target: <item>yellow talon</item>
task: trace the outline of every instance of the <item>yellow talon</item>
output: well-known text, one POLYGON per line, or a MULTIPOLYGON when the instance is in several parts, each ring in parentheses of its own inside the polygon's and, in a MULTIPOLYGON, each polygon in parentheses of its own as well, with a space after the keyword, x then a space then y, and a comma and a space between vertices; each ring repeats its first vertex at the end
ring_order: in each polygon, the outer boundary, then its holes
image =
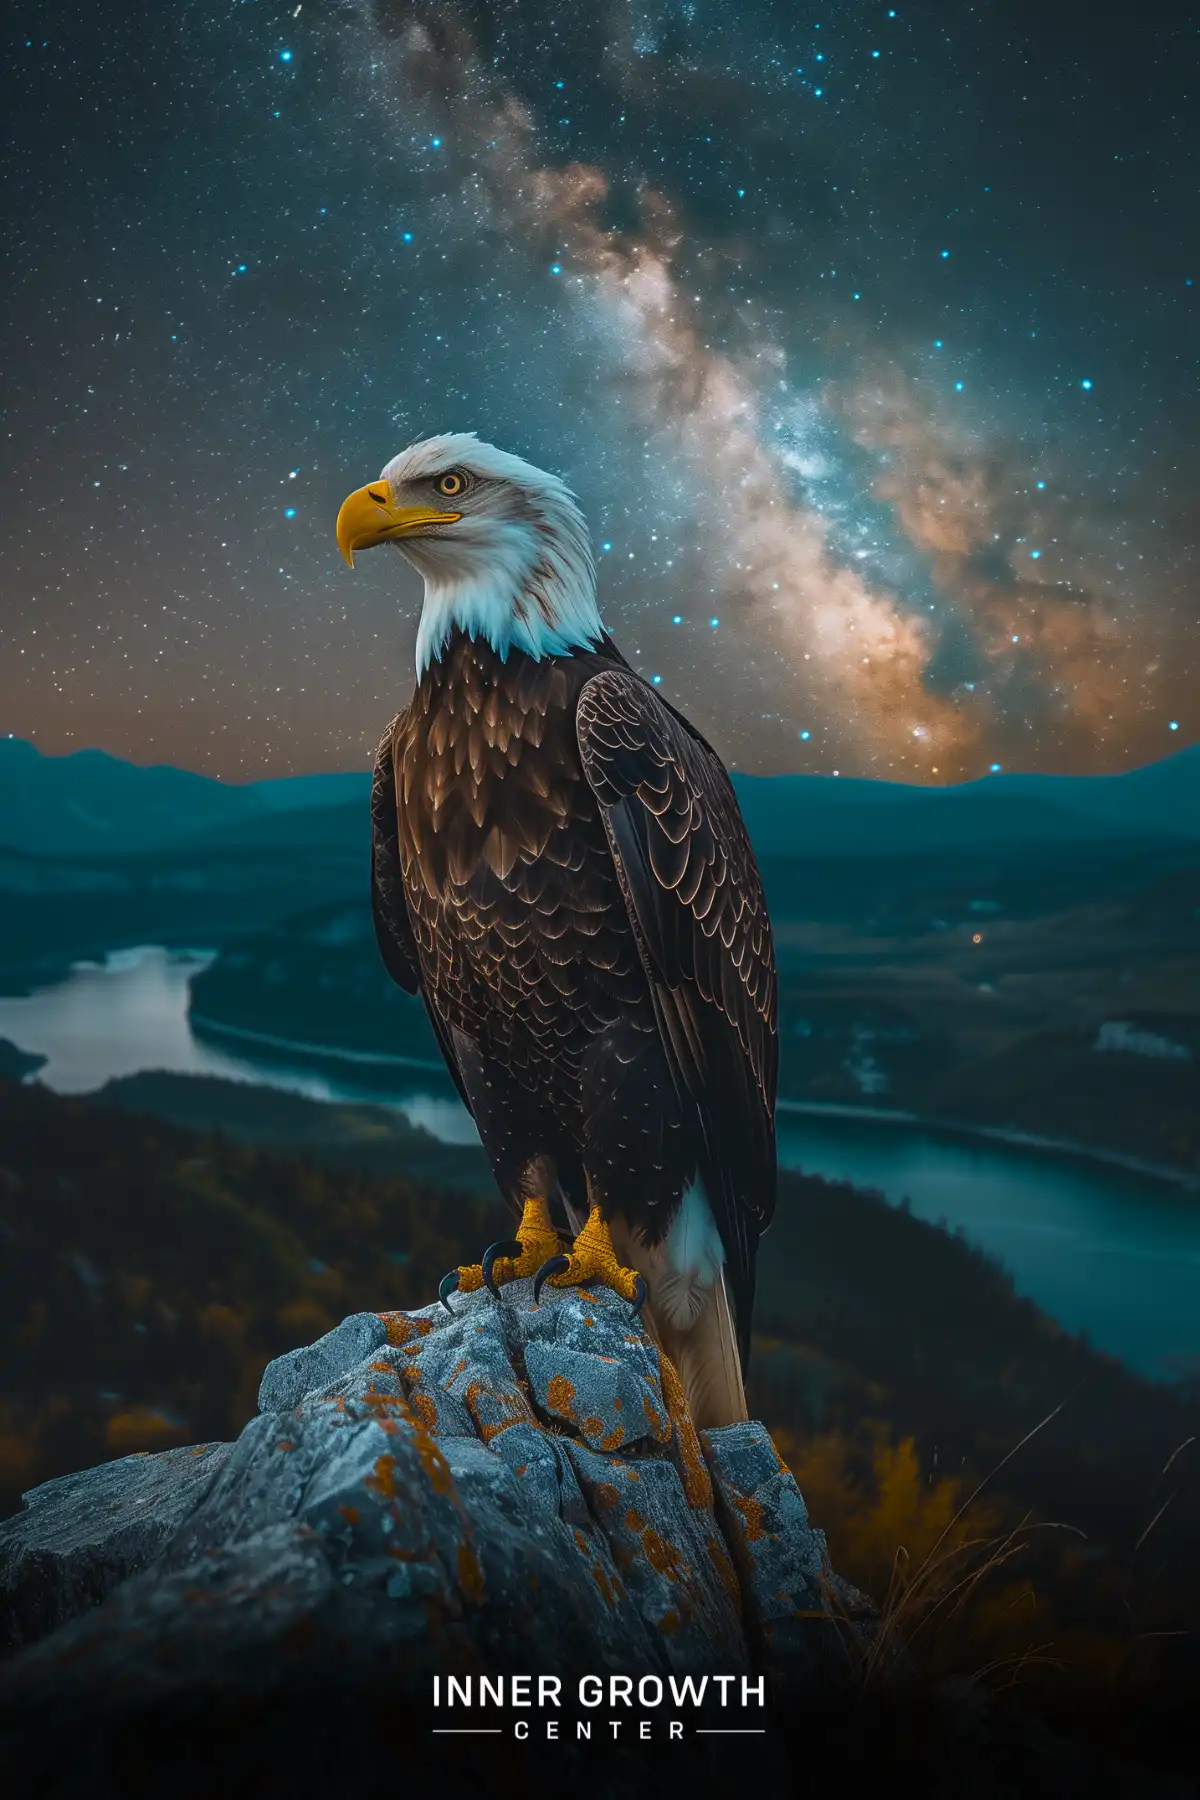
POLYGON ((565 1287, 596 1280, 639 1308, 647 1291, 643 1277, 635 1271, 622 1266, 617 1258, 609 1228, 598 1206, 593 1206, 583 1228, 575 1239, 570 1255, 556 1258, 556 1268, 546 1271, 535 1284, 535 1303, 543 1281, 555 1287, 565 1287))
POLYGON ((559 1248, 558 1234, 551 1222, 547 1200, 537 1197, 526 1201, 514 1241, 491 1246, 480 1263, 461 1267, 451 1273, 442 1284, 444 1305, 450 1292, 471 1293, 486 1285, 493 1288, 516 1279, 532 1277, 548 1258, 557 1255, 559 1248))

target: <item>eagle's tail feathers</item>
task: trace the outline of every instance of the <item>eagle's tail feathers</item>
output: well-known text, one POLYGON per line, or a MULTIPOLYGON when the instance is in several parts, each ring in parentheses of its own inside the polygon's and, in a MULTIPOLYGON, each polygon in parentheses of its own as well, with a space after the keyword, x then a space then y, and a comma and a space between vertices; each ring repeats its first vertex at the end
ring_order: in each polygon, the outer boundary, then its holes
POLYGON ((737 1331, 723 1269, 680 1271, 667 1256, 667 1244, 648 1245, 639 1233, 626 1231, 623 1220, 613 1220, 612 1229, 620 1260, 643 1272, 649 1284, 649 1299, 642 1316, 651 1335, 674 1364, 682 1382, 694 1424, 699 1428, 712 1428, 746 1420, 748 1413, 742 1376, 737 1331))
POLYGON ((748 1415, 737 1335, 722 1269, 704 1295, 704 1303, 691 1328, 683 1329, 665 1323, 661 1334, 663 1347, 679 1372, 694 1423, 699 1428, 711 1428, 746 1420, 748 1415))

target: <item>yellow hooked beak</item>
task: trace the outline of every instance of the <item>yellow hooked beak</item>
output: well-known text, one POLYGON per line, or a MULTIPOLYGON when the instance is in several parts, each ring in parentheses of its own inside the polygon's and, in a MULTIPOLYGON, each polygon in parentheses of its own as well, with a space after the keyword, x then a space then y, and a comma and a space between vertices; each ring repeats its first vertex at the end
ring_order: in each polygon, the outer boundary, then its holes
POLYGON ((462 514, 455 511, 439 511, 426 507, 399 507, 392 505, 386 482, 376 481, 355 491, 343 502, 337 518, 336 531, 338 546, 347 563, 353 568, 355 552, 406 536, 419 533, 423 527, 436 524, 452 524, 461 519, 462 514))

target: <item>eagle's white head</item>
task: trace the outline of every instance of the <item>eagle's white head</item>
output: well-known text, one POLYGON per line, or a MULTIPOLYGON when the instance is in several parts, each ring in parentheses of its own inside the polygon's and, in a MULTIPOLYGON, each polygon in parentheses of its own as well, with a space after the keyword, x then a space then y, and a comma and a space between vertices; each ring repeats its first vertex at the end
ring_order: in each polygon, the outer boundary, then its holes
POLYGON ((472 432, 435 436, 412 445, 388 462, 379 479, 349 495, 338 514, 336 539, 350 566, 356 551, 391 541, 424 577, 425 591, 416 651, 418 677, 439 657, 455 627, 488 641, 503 659, 513 646, 536 658, 596 645, 603 633, 596 600, 595 570, 586 523, 573 496, 559 478, 479 440, 472 432))

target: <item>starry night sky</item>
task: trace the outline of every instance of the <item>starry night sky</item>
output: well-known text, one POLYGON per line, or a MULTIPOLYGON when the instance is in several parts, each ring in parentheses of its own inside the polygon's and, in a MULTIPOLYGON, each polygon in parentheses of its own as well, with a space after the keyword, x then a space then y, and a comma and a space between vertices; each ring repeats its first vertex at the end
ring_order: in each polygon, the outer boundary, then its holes
POLYGON ((1198 35, 1176 0, 1121 8, 1032 0, 882 6, 751 0, 223 3, 17 6, 6 32, 5 421, 0 606, 0 728, 55 752, 87 745, 239 779, 365 765, 382 727, 411 691, 419 581, 396 554, 342 564, 332 534, 338 504, 409 440, 465 428, 563 474, 580 495, 597 541, 602 613, 621 646, 739 767, 947 781, 1003 769, 1114 770, 1159 757, 1196 738, 1198 475, 1196 84, 1198 35))

